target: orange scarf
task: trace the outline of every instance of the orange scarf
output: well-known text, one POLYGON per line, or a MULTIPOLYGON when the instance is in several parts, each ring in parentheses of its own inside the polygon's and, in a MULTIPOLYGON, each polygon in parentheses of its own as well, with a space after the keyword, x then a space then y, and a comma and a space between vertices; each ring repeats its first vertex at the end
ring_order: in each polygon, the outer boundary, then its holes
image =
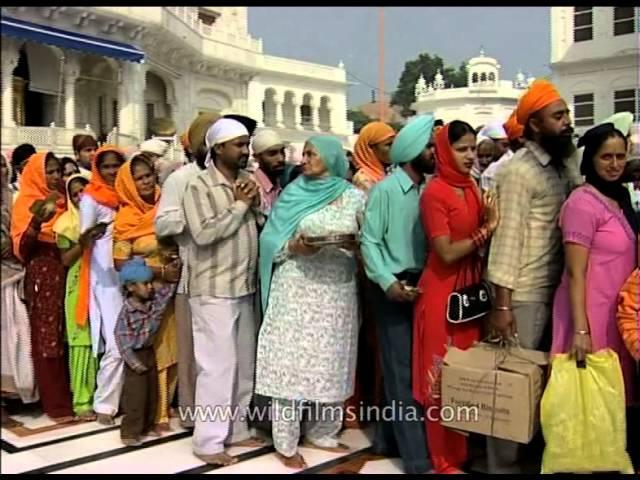
POLYGON ((96 202, 112 209, 117 209, 119 204, 117 194, 114 187, 107 184, 101 176, 98 167, 98 160, 102 154, 109 152, 114 152, 120 155, 124 158, 124 153, 117 146, 111 145, 104 145, 95 152, 92 163, 92 173, 90 182, 84 190, 83 195, 89 195, 94 198, 96 202))
POLYGON ((119 171, 116 178, 115 187, 120 203, 120 208, 115 216, 114 225, 114 241, 125 240, 133 240, 147 235, 151 235, 155 234, 155 229, 154 220, 157 210, 160 193, 160 189, 156 184, 154 196, 154 204, 148 204, 141 198, 139 194, 133 178, 131 161, 127 161, 119 171))
POLYGON ((378 159, 372 148, 372 146, 394 137, 396 133, 392 127, 382 122, 371 122, 364 126, 360 132, 354 148, 354 162, 359 170, 362 170, 365 175, 374 182, 379 182, 385 177, 385 170, 384 166, 378 159))
MULTIPOLYGON (((90 182, 84 190, 82 195, 90 195, 98 203, 114 210, 118 208, 118 198, 115 187, 108 185, 99 173, 98 164, 98 160, 103 153, 110 152, 114 152, 124 157, 122 150, 113 145, 104 145, 95 152, 92 161, 92 173, 90 182)), ((90 278, 92 248, 86 248, 83 252, 80 269, 79 280, 78 300, 76 307, 76 322, 78 326, 82 327, 86 326, 89 314, 89 301, 91 293, 90 278)))
MULTIPOLYGON (((19 193, 13 207, 11 223, 11 233, 14 255, 24 262, 20 255, 20 244, 22 239, 33 219, 33 215, 30 210, 34 202, 38 200, 44 200, 55 191, 48 188, 46 181, 46 158, 49 152, 39 152, 30 156, 21 176, 19 193)), ((62 213, 66 210, 66 203, 64 197, 61 192, 56 203, 56 211, 52 219, 42 224, 38 236, 38 240, 49 243, 55 243, 55 238, 53 230, 53 226, 62 213)))

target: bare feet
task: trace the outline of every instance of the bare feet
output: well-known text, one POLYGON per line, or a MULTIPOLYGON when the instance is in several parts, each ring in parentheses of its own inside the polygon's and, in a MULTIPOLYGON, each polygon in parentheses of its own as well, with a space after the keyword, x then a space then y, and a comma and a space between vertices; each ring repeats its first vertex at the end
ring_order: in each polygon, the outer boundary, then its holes
POLYGON ((262 447, 268 445, 267 441, 257 437, 253 437, 248 439, 232 443, 230 446, 239 447, 262 447))
POLYGON ((103 425, 107 426, 111 426, 115 425, 115 421, 113 416, 105 414, 102 414, 98 413, 97 416, 97 422, 103 425))
POLYGON ((298 452, 291 457, 287 457, 283 455, 276 451, 276 456, 286 467, 294 469, 304 469, 308 466, 302 455, 298 452))
POLYGON ((131 446, 135 447, 140 446, 144 443, 138 438, 124 438, 120 440, 122 441, 122 443, 126 446, 131 446))
POLYGON ((97 419, 97 415, 91 410, 83 412, 75 417, 77 421, 86 422, 91 422, 96 420, 97 419))
POLYGON ((152 437, 156 438, 161 436, 161 434, 154 429, 150 429, 149 431, 143 433, 142 436, 145 437, 152 437))
POLYGON ((304 440, 302 446, 308 448, 320 450, 335 453, 347 453, 351 451, 347 445, 340 443, 335 447, 326 447, 317 445, 313 443, 308 440, 304 440))
POLYGON ((224 452, 212 455, 203 455, 195 454, 196 457, 208 464, 226 466, 231 465, 237 462, 237 458, 231 456, 224 452))
POLYGON ((158 434, 161 434, 165 432, 172 432, 173 430, 168 422, 163 422, 158 424, 157 424, 154 429, 158 434))

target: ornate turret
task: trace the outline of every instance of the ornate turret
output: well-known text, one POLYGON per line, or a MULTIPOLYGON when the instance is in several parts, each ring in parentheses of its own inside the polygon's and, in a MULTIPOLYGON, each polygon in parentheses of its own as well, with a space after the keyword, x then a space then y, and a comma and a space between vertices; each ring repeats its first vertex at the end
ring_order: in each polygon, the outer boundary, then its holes
POLYGON ((467 67, 468 77, 468 87, 473 88, 477 88, 488 87, 493 88, 499 85, 499 71, 501 67, 496 59, 486 56, 484 49, 481 47, 480 55, 469 60, 467 67))
POLYGON ((519 70, 516 76, 516 80, 514 82, 514 88, 521 89, 526 89, 528 85, 527 84, 526 77, 522 70, 519 70))
POLYGON ((425 79, 423 75, 421 74, 415 86, 415 98, 418 100, 422 97, 427 93, 427 87, 425 79))
POLYGON ((445 89, 445 85, 444 78, 439 68, 434 78, 434 82, 433 85, 435 90, 445 89))

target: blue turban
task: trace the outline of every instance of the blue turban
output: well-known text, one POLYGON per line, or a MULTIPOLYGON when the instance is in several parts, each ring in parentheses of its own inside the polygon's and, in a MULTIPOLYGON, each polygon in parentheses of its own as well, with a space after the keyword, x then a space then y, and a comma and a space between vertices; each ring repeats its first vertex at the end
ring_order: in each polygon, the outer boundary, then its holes
POLYGON ((143 257, 135 256, 124 264, 119 273, 119 277, 122 284, 126 285, 130 283, 143 282, 147 282, 152 280, 154 275, 152 270, 147 266, 143 257))
POLYGON ((402 164, 410 162, 417 158, 425 148, 431 138, 432 132, 434 126, 435 118, 432 114, 425 114, 416 117, 407 123, 400 131, 393 142, 390 153, 391 162, 395 164, 402 164))

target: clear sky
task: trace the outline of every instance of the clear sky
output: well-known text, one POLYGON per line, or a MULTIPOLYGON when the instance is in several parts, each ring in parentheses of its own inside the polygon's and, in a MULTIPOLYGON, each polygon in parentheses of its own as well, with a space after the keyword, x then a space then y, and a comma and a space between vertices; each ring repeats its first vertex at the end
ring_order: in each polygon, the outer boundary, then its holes
MULTIPOLYGON (((550 39, 550 7, 385 7, 385 91, 392 92, 396 87, 405 62, 413 59, 423 52, 440 55, 446 64, 457 66, 463 61, 478 54, 482 45, 488 56, 496 57, 502 66, 501 79, 513 79, 519 69, 535 76, 549 75, 550 39)), ((353 106, 370 101, 372 86, 378 86, 378 55, 379 7, 249 7, 249 31, 253 37, 262 38, 264 53, 336 66, 342 59, 349 74, 347 79, 358 84, 348 87, 348 104, 353 106)))

